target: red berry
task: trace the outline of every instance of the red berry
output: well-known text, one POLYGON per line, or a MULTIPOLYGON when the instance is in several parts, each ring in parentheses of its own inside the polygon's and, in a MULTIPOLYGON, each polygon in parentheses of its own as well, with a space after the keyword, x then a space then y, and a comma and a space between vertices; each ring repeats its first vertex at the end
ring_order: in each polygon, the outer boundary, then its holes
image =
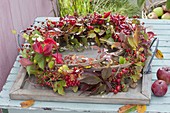
POLYGON ((89 30, 93 30, 94 28, 94 26, 87 26, 89 30))
POLYGON ((119 84, 121 83, 121 79, 117 79, 116 81, 118 85, 119 84))
POLYGON ((116 90, 119 91, 121 91, 121 86, 119 84, 117 87, 116 85, 116 90))
POLYGON ((53 21, 51 23, 55 25, 57 23, 53 21))
POLYGON ((116 89, 113 91, 115 95, 116 93, 117 95, 118 91, 116 89))
POLYGON ((76 20, 70 20, 70 24, 73 25, 77 24, 76 23, 76 20))
POLYGON ((98 20, 98 24, 100 25, 104 23, 104 20, 98 20))
POLYGON ((112 72, 116 72, 116 69, 112 69, 112 72))

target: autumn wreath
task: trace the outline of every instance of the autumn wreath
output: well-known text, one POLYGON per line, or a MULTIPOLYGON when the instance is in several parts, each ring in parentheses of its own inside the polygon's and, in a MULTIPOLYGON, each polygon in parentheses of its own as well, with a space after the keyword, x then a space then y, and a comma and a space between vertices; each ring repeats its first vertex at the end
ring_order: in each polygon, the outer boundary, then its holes
POLYGON ((26 68, 28 75, 35 76, 38 84, 44 87, 48 87, 52 88, 54 92, 58 92, 58 94, 63 95, 65 94, 65 90, 71 88, 75 92, 79 91, 86 92, 90 95, 101 94, 112 92, 116 94, 119 92, 126 91, 130 88, 135 88, 143 73, 143 68, 147 59, 151 55, 150 46, 155 33, 151 32, 146 32, 146 29, 140 21, 136 18, 130 19, 124 16, 118 14, 112 15, 110 11, 102 15, 97 13, 86 15, 88 16, 83 17, 75 15, 71 16, 67 16, 59 19, 59 21, 52 21, 47 19, 45 22, 39 22, 31 26, 24 30, 22 35, 25 39, 27 43, 23 44, 20 50, 21 55, 19 60, 22 66, 26 68))

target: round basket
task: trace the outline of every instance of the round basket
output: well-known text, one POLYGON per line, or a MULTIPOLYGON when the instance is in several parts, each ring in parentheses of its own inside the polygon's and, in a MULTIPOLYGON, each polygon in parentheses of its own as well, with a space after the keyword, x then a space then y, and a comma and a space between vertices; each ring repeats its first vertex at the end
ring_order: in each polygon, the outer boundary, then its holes
POLYGON ((161 6, 165 4, 167 0, 163 0, 154 2, 152 0, 148 0, 148 2, 144 4, 144 7, 142 11, 142 18, 147 19, 149 18, 147 16, 154 8, 159 7, 163 7, 161 6))

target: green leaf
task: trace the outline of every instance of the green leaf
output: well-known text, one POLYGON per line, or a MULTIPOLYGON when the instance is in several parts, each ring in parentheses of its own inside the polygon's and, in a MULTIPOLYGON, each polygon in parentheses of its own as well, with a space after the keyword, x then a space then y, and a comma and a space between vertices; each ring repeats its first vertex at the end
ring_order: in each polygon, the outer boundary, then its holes
POLYGON ((28 73, 28 75, 35 74, 33 75, 39 74, 43 73, 42 72, 38 70, 37 70, 35 65, 30 65, 32 66, 27 66, 26 69, 28 73))
POLYGON ((54 61, 50 61, 48 64, 48 66, 51 70, 54 66, 55 62, 54 61))
POLYGON ((132 80, 135 82, 137 82, 140 78, 140 73, 136 73, 135 75, 131 75, 132 80))
POLYGON ((79 82, 82 82, 88 84, 93 85, 97 84, 102 81, 99 77, 95 76, 88 76, 86 77, 79 82))
POLYGON ((94 30, 96 33, 100 33, 101 30, 98 28, 94 28, 94 30))
POLYGON ((142 7, 146 0, 137 0, 137 3, 138 7, 142 7))
POLYGON ((144 48, 142 46, 139 50, 139 52, 143 52, 144 50, 144 48))
POLYGON ((144 63, 142 62, 138 62, 134 64, 137 66, 144 66, 144 63))
POLYGON ((41 35, 41 33, 37 30, 36 30, 32 32, 34 33, 32 34, 36 34, 41 35))
POLYGON ((114 43, 114 39, 110 37, 109 39, 108 37, 108 41, 114 43))
POLYGON ((101 44, 98 37, 96 35, 95 39, 95 43, 96 42, 98 46, 101 46, 101 44))
POLYGON ((141 33, 144 37, 145 40, 148 40, 148 37, 147 32, 146 34, 143 30, 141 33))
POLYGON ((88 42, 86 37, 81 37, 82 44, 85 46, 88 46, 88 42))
POLYGON ((43 56, 39 62, 38 60, 38 64, 40 68, 44 70, 45 66, 45 58, 43 56))
POLYGON ((80 44, 78 40, 76 38, 72 38, 74 39, 71 39, 71 44, 78 45, 80 44))
POLYGON ((105 92, 107 87, 106 86, 105 84, 100 84, 99 88, 98 89, 97 94, 101 94, 105 92))
POLYGON ((110 67, 108 68, 104 68, 101 73, 103 79, 105 80, 110 77, 112 73, 112 69, 110 67))
POLYGON ((46 62, 48 62, 53 58, 51 56, 47 56, 46 58, 46 62))
POLYGON ((140 21, 137 19, 133 19, 132 22, 132 24, 140 25, 140 21))
POLYGON ((126 59, 124 57, 120 56, 119 59, 119 64, 125 64, 126 63, 126 59))
POLYGON ((79 30, 79 28, 78 27, 74 27, 70 32, 70 33, 74 33, 73 34, 78 32, 79 30))
POLYGON ((63 95, 65 95, 64 88, 63 87, 59 87, 58 90, 58 94, 63 95))
POLYGON ((135 66, 136 72, 139 73, 142 71, 143 67, 144 66, 135 66))
POLYGON ((88 34, 88 38, 95 38, 96 36, 97 35, 93 32, 89 32, 88 34))
POLYGON ((36 53, 34 57, 34 61, 35 59, 37 63, 38 62, 42 59, 43 55, 38 53, 36 53))
POLYGON ((23 58, 27 58, 27 54, 26 49, 24 49, 21 54, 23 58))
POLYGON ((63 80, 59 81, 58 81, 54 83, 54 86, 53 91, 56 92, 58 91, 58 94, 63 95, 65 94, 63 86, 64 88, 66 86, 66 82, 63 80))
POLYGON ((42 54, 36 53, 35 57, 34 58, 34 62, 37 62, 39 67, 44 70, 45 64, 45 58, 42 54))
POLYGON ((170 10, 170 0, 167 0, 166 3, 166 9, 169 10, 170 10))
POLYGON ((134 49, 136 49, 136 46, 134 42, 133 37, 128 37, 128 42, 130 46, 134 49))
POLYGON ((136 111, 137 105, 132 105, 129 104, 125 105, 119 108, 118 113, 130 113, 136 111))
POLYGON ((31 71, 33 68, 32 67, 34 66, 27 66, 26 69, 29 75, 33 74, 31 72, 31 71))
POLYGON ((78 86, 73 86, 72 88, 73 92, 77 92, 78 90, 78 86))

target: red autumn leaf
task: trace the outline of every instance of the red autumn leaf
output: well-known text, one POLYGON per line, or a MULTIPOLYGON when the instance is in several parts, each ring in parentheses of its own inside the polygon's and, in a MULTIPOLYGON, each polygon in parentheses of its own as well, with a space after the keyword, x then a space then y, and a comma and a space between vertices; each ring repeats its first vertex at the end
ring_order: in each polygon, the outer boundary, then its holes
POLYGON ((147 32, 148 36, 149 39, 154 38, 152 37, 157 36, 152 32, 147 32))
POLYGON ((63 64, 62 54, 58 53, 56 53, 52 55, 56 60, 57 63, 59 64, 63 64))
POLYGON ((46 38, 44 41, 45 44, 51 44, 56 45, 56 42, 51 38, 46 38))
POLYGON ((51 55, 52 51, 52 49, 53 45, 51 44, 46 44, 43 49, 44 56, 48 56, 51 55))
POLYGON ((108 12, 104 13, 104 18, 107 18, 111 13, 112 12, 108 12))
POLYGON ((22 66, 29 66, 33 64, 29 59, 25 58, 22 58, 18 61, 20 62, 22 66))
POLYGON ((42 52, 43 54, 43 49, 41 43, 40 42, 36 42, 33 46, 33 50, 36 52, 41 54, 42 52))

